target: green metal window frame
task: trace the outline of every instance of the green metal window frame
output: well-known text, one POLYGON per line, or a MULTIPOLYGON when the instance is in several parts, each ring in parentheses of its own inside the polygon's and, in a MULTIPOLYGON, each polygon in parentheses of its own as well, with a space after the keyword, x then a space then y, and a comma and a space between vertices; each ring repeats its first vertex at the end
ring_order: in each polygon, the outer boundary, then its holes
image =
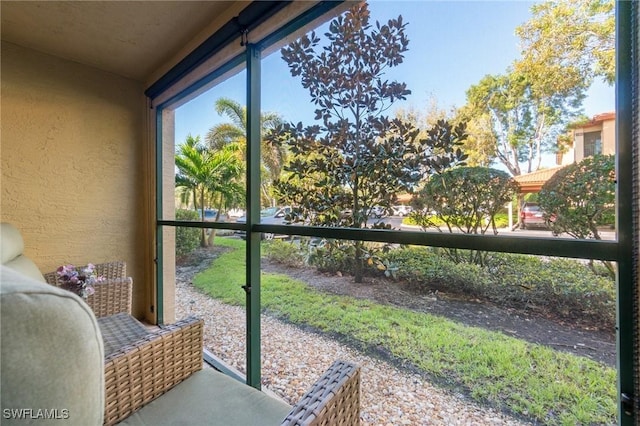
POLYGON ((636 376, 634 368, 634 350, 638 325, 634 323, 635 287, 633 255, 638 245, 638 236, 634 235, 633 198, 633 182, 638 176, 638 164, 634 164, 632 152, 632 93, 634 65, 632 57, 633 41, 633 13, 637 13, 638 3, 617 0, 616 5, 616 127, 617 206, 616 219, 617 241, 577 240, 533 237, 487 236, 404 231, 314 227, 290 225, 269 225, 260 223, 260 166, 260 110, 261 52, 284 37, 337 6, 340 2, 322 2, 257 43, 247 45, 245 54, 237 57, 178 95, 156 107, 156 183, 156 211, 158 267, 157 296, 158 321, 162 323, 163 280, 162 273, 162 228, 166 226, 237 230, 247 232, 246 259, 246 275, 247 367, 246 383, 260 390, 260 360, 260 233, 269 233, 442 247, 615 261, 618 265, 617 285, 618 305, 617 325, 618 417, 620 425, 635 425, 631 405, 623 403, 623 395, 635 400, 636 376), (248 128, 247 141, 247 220, 245 224, 213 222, 193 222, 162 219, 162 112, 164 107, 189 94, 241 63, 247 66, 247 111, 248 128))

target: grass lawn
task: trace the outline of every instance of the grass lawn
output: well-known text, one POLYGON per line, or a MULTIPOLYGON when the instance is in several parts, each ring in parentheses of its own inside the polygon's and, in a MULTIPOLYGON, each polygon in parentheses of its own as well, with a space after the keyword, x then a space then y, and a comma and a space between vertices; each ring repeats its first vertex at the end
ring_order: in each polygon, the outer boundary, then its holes
MULTIPOLYGON (((393 356, 409 361, 433 378, 435 382, 446 386, 465 389, 475 400, 550 424, 611 424, 616 422, 616 370, 596 362, 479 328, 466 326, 438 316, 415 312, 349 297, 324 294, 284 275, 262 273, 262 303, 263 311, 296 324, 304 324, 324 332, 338 334, 347 340, 365 347, 384 346, 393 356)), ((194 284, 213 297, 230 304, 244 305, 244 241, 235 239, 217 238, 215 243, 236 249, 220 255, 211 268, 194 277, 194 284)))

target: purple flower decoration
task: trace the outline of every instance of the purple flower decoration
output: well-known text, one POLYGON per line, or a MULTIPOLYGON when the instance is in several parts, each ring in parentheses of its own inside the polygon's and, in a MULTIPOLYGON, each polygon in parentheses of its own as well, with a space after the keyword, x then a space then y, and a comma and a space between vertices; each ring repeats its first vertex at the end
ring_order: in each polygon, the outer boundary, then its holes
POLYGON ((105 281, 104 277, 95 275, 95 264, 88 263, 88 265, 78 270, 74 265, 61 265, 56 271, 62 283, 62 287, 76 294, 85 299, 89 296, 95 294, 94 284, 105 281))

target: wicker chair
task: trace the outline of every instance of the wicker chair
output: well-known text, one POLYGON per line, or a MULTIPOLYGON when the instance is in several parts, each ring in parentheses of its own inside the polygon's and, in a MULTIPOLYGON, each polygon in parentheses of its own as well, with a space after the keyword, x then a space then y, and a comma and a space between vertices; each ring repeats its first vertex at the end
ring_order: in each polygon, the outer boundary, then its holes
MULTIPOLYGON (((87 302, 97 319, 103 343, 104 363, 104 424, 111 425, 133 418, 155 404, 163 406, 163 399, 172 396, 183 399, 189 397, 184 387, 204 379, 208 391, 215 387, 224 392, 229 388, 235 388, 237 396, 248 401, 257 400, 265 405, 274 404, 263 400, 277 401, 279 416, 276 421, 260 422, 260 426, 271 423, 290 426, 299 425, 359 425, 360 368, 355 365, 337 360, 293 408, 256 390, 210 369, 203 371, 203 320, 190 318, 151 331, 130 315, 132 279, 126 276, 125 262, 113 262, 96 265, 96 274, 106 277, 106 281, 95 286, 95 294, 88 297, 87 302)), ((19 273, 22 279, 42 281, 43 276, 33 262, 22 254, 24 243, 18 230, 11 224, 1 223, 2 266, 19 273)), ((207 424, 226 414, 228 406, 215 407, 215 400, 205 391, 205 401, 200 407, 207 417, 207 424)), ((193 404, 187 404, 189 408, 168 404, 171 411, 192 416, 193 404)), ((55 271, 44 275, 44 281, 57 287, 62 286, 55 271)), ((264 412, 250 404, 243 411, 254 410, 260 420, 264 412)), ((154 424, 172 424, 171 414, 154 424)), ((187 419, 185 424, 199 424, 187 419)))
MULTIPOLYGON (((129 314, 131 313, 132 296, 132 278, 126 276, 126 264, 123 260, 114 262, 104 263, 95 265, 96 274, 105 278, 104 282, 99 283, 94 286, 95 293, 87 298, 86 302, 92 309, 97 318, 116 314, 122 312, 129 314)), ((47 283, 61 288, 62 282, 55 271, 44 274, 44 277, 47 283)))
POLYGON ((195 318, 189 318, 149 333, 128 345, 121 347, 118 351, 105 355, 105 408, 104 421, 105 425, 112 425, 122 420, 136 410, 164 393, 196 371, 203 368, 203 321, 195 318))
MULTIPOLYGON (((203 321, 195 318, 188 318, 149 334, 105 358, 105 378, 106 394, 104 423, 110 426, 124 420, 133 413, 164 394, 164 398, 170 396, 171 392, 179 392, 175 396, 180 397, 181 389, 171 389, 179 384, 188 382, 194 372, 202 375, 203 363, 203 321)), ((346 426, 359 425, 360 407, 360 368, 348 362, 336 361, 290 411, 281 424, 289 426, 302 425, 346 426)), ((215 408, 216 398, 206 396, 208 413, 210 420, 215 422, 215 408)), ((155 403, 159 406, 171 406, 170 413, 181 413, 181 406, 170 404, 161 398, 155 403)), ((232 386, 241 387, 249 393, 257 390, 228 378, 232 386)), ((163 417, 165 424, 182 423, 171 418, 163 417)), ((207 389, 230 385, 225 385, 208 384, 207 389)), ((195 409, 191 400, 190 409, 195 409)))

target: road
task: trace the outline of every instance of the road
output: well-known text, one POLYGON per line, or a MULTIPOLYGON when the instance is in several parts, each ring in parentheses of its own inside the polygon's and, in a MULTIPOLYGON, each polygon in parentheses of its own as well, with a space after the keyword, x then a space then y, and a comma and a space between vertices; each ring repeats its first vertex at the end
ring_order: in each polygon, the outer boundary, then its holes
MULTIPOLYGON (((560 238, 574 238, 566 234, 562 234, 556 237, 549 230, 541 229, 534 229, 528 230, 516 229, 512 231, 506 228, 498 229, 498 235, 517 236, 530 236, 537 237, 560 238)), ((381 219, 386 223, 390 223, 393 228, 403 230, 420 230, 420 228, 413 226, 402 225, 403 218, 398 216, 389 216, 381 219)), ((600 234, 603 240, 615 240, 615 231, 602 231, 600 234)))

